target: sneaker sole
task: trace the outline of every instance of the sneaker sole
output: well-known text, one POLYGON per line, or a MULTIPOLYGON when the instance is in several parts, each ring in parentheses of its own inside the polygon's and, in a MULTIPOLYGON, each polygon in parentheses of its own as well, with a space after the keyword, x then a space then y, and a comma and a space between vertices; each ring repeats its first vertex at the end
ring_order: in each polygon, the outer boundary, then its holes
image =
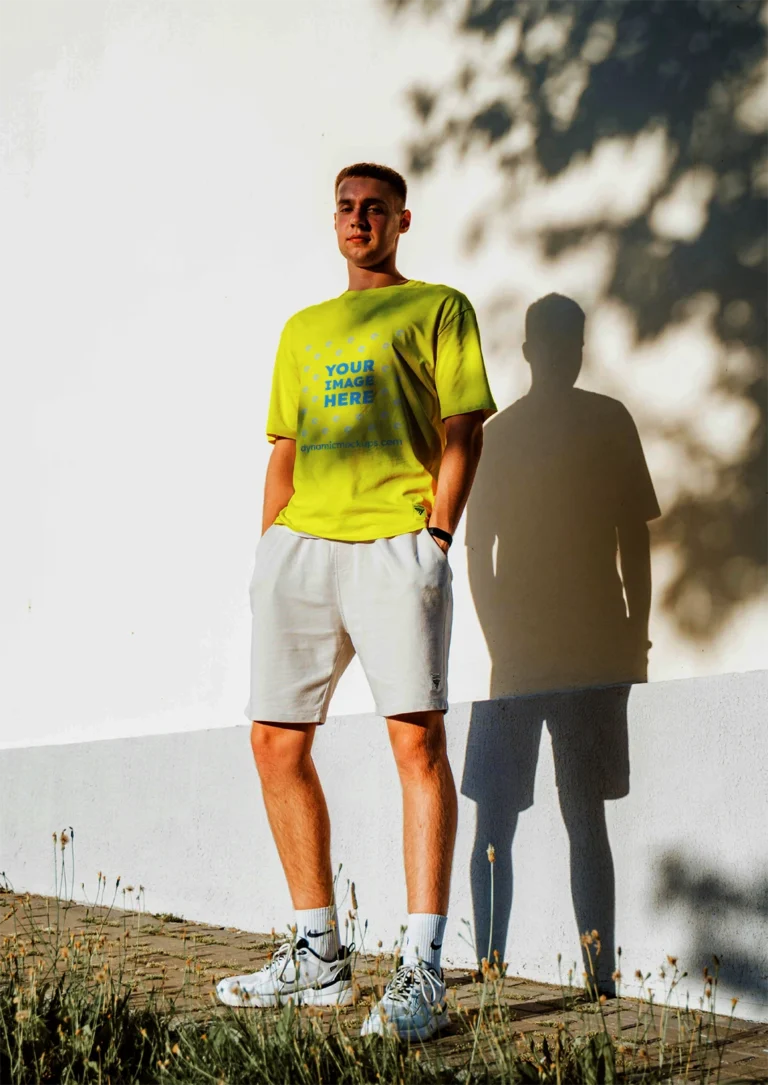
POLYGON ((232 1007, 245 1008, 267 1008, 281 1006, 293 1002, 299 1005, 328 1006, 341 1006, 350 1004, 355 1000, 351 981, 341 981, 323 988, 306 988, 298 991, 270 994, 258 994, 251 997, 236 994, 226 989, 222 992, 217 989, 217 996, 221 1002, 232 1007))

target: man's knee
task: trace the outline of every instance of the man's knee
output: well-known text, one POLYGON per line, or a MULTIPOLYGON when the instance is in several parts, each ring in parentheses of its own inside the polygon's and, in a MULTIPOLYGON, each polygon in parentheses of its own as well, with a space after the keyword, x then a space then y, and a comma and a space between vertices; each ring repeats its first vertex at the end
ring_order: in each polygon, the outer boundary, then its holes
POLYGON ((299 771, 310 755, 313 728, 265 723, 253 721, 251 733, 251 746, 258 772, 262 778, 299 771))
POLYGON ((400 775, 408 776, 420 776, 431 771, 447 757, 445 732, 442 713, 424 713, 398 719, 391 735, 392 747, 400 775))

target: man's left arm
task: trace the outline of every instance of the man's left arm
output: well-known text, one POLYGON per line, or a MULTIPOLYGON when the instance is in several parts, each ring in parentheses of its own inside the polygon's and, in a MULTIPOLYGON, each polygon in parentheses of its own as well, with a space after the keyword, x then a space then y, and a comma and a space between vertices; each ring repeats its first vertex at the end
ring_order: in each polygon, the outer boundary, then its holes
MULTIPOLYGON (((482 451, 483 439, 483 422, 487 411, 477 410, 464 414, 454 415, 444 419, 446 434, 446 444, 441 461, 432 512, 428 526, 441 529, 453 535, 465 509, 482 451)), ((436 537, 435 542, 446 552, 449 544, 436 537)))

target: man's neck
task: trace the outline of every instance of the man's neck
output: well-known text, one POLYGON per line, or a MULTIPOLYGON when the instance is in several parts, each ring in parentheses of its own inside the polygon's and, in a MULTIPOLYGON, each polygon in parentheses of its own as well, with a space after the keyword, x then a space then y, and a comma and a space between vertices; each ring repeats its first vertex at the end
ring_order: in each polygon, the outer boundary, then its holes
POLYGON ((348 261, 349 291, 359 291, 403 284, 409 280, 399 272, 393 263, 369 268, 360 268, 348 261))

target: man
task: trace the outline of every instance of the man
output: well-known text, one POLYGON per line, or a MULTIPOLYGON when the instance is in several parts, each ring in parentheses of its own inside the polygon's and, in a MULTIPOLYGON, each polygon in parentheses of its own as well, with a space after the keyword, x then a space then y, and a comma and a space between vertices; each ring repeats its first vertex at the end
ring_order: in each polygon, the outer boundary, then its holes
POLYGON ((409 912, 401 965, 363 1025, 363 1034, 390 1031, 410 1040, 430 1037, 447 1019, 440 953, 445 928, 457 810, 455 786, 446 753, 444 720, 452 599, 447 552, 466 503, 481 451, 483 420, 496 410, 484 368, 475 314, 468 300, 456 290, 405 278, 395 266, 399 239, 411 227, 404 178, 387 167, 363 163, 342 169, 336 180, 335 226, 339 248, 347 263, 350 288, 340 296, 297 313, 285 326, 276 358, 267 428, 273 447, 265 483, 263 530, 250 589, 253 618, 251 697, 245 713, 253 721, 252 746, 268 817, 295 907, 296 942, 285 944, 262 971, 221 981, 218 996, 230 1005, 268 1006, 292 999, 314 1004, 347 1003, 352 997, 349 947, 340 946, 333 891, 328 811, 310 751, 317 725, 323 724, 336 682, 357 651, 379 712, 385 718, 403 792, 405 869, 409 912))

